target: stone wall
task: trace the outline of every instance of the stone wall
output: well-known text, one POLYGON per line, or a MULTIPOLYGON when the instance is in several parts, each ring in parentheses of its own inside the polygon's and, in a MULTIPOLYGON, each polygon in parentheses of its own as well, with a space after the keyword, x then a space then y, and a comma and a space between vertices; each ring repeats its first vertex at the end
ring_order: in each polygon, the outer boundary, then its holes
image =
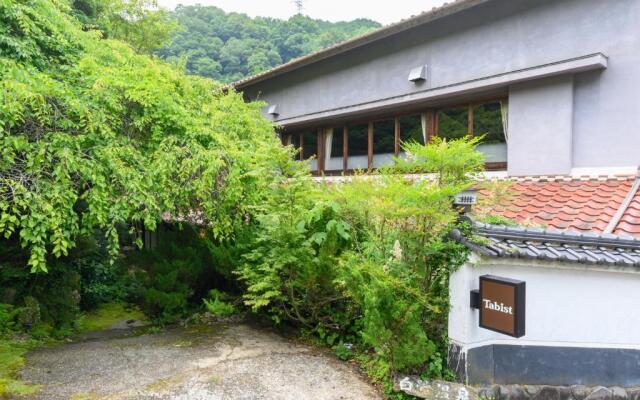
POLYGON ((396 391, 400 391, 420 398, 442 400, 578 400, 640 400, 640 388, 605 387, 601 386, 590 387, 581 385, 565 386, 508 385, 495 385, 480 387, 467 386, 457 383, 438 381, 426 381, 414 376, 401 376, 396 379, 394 387, 396 391))

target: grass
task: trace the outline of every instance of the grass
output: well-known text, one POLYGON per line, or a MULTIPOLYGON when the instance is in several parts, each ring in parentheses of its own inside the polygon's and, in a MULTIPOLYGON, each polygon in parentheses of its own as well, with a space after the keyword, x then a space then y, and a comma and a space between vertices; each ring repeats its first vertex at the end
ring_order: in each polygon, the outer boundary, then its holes
POLYGON ((22 342, 10 340, 0 339, 0 398, 17 398, 35 393, 39 390, 39 386, 35 385, 31 385, 16 379, 16 375, 23 366, 25 361, 24 357, 25 353, 37 345, 37 341, 28 341, 22 342))
POLYGON ((103 304, 98 309, 92 312, 84 314, 77 319, 77 328, 79 332, 88 332, 104 330, 119 322, 130 320, 147 321, 146 317, 137 307, 116 302, 103 304))

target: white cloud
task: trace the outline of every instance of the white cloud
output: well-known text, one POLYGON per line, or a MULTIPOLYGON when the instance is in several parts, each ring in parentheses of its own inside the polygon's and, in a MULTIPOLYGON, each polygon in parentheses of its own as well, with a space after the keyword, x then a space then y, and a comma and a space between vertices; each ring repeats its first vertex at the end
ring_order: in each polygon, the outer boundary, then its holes
MULTIPOLYGON (((368 18, 386 24, 398 21, 442 5, 446 0, 394 0, 390 1, 376 0, 302 0, 304 5, 303 14, 316 18, 334 21, 352 20, 358 18, 368 18)), ((166 8, 172 9, 179 4, 190 5, 197 4, 217 6, 228 12, 232 11, 245 13, 253 17, 258 16, 266 16, 284 19, 288 18, 296 13, 296 6, 292 0, 158 0, 159 5, 166 8)))

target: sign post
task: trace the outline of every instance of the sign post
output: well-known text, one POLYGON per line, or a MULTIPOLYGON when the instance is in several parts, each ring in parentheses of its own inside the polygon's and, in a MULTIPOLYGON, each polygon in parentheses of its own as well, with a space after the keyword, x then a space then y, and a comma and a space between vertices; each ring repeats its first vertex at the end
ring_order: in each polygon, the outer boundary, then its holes
POLYGON ((472 292, 471 306, 480 310, 479 326, 483 328, 514 337, 518 338, 525 335, 526 282, 489 275, 480 276, 480 290, 472 292))

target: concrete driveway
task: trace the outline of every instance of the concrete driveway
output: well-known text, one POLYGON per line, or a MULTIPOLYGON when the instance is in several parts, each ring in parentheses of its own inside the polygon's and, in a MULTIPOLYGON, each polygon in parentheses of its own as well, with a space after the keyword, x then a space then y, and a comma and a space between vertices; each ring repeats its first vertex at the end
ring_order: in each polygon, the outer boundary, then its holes
POLYGON ((330 354, 286 339, 268 330, 242 323, 189 328, 174 328, 158 333, 141 335, 133 331, 114 330, 97 333, 79 341, 56 347, 38 350, 28 355, 27 364, 22 373, 23 379, 43 386, 36 399, 56 400, 131 399, 182 399, 186 400, 271 399, 285 400, 382 399, 378 392, 349 364, 338 360, 330 354))

